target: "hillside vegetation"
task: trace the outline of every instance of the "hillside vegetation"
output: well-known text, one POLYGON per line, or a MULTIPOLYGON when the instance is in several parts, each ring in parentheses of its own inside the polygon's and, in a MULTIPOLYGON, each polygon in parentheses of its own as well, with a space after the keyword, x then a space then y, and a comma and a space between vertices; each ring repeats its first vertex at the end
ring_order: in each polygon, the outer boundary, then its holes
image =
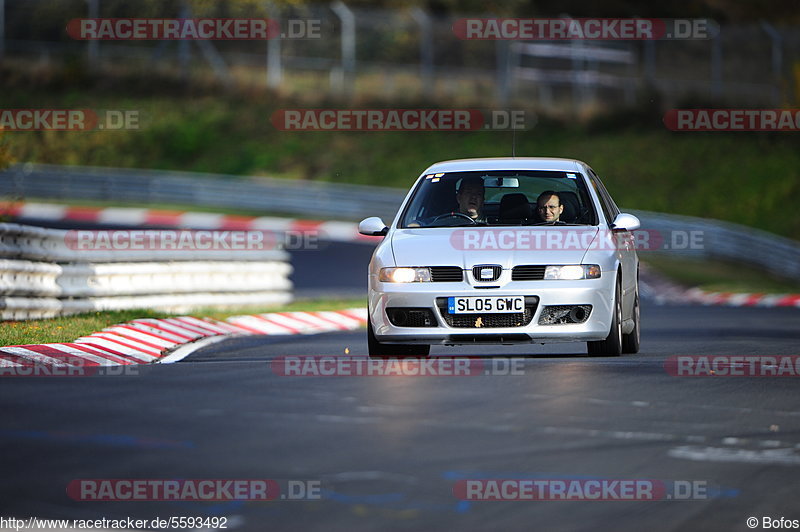
MULTIPOLYGON (((141 128, 127 131, 53 132, 6 132, 1 142, 15 161, 78 165, 96 165, 178 170, 366 184, 406 188, 426 165, 436 161, 464 157, 503 156, 511 154, 511 132, 280 132, 269 121, 277 109, 303 107, 266 92, 222 95, 210 92, 193 94, 180 90, 132 90, 125 92, 102 87, 70 88, 53 84, 36 89, 12 87, 0 92, 0 108, 40 107, 138 110, 141 128)), ((800 159, 800 136, 796 133, 675 133, 664 129, 659 111, 642 110, 608 116, 579 124, 539 117, 536 127, 517 134, 517 155, 566 157, 584 160, 597 171, 622 207, 726 219, 800 240, 800 159)), ((374 102, 356 102, 352 107, 371 108, 393 106, 374 102)), ((332 107, 331 102, 316 102, 306 107, 332 107)))

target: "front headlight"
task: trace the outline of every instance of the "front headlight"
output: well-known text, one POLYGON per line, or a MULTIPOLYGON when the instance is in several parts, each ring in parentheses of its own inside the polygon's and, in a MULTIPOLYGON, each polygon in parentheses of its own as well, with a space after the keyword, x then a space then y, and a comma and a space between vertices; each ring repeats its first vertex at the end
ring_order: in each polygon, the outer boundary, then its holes
POLYGON ((382 282, 404 283, 417 282, 431 282, 431 275, 430 268, 424 267, 389 267, 380 269, 379 280, 382 282))
POLYGON ((545 268, 544 280, 567 280, 590 279, 600 278, 601 274, 601 270, 599 265, 592 264, 590 265, 552 265, 545 268))

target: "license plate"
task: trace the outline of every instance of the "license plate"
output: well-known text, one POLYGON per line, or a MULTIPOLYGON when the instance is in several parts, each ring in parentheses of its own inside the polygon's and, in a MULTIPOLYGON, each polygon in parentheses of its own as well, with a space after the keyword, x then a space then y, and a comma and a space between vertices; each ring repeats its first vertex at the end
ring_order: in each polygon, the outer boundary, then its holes
POLYGON ((455 314, 498 313, 522 313, 525 309, 525 300, 524 296, 491 296, 487 297, 475 296, 465 296, 461 297, 448 297, 448 314, 455 314))

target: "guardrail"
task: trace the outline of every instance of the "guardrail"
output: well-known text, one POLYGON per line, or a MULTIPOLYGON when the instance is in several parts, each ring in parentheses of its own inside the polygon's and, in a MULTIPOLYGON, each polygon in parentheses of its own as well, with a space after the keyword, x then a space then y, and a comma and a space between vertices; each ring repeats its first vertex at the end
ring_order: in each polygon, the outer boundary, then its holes
MULTIPOLYGON (((229 238, 221 241, 229 249, 221 249, 213 243, 214 231, 203 231, 209 237, 201 240, 208 244, 208 250, 197 247, 201 239, 190 240, 191 246, 180 247, 175 239, 170 242, 157 240, 149 250, 146 237, 137 239, 134 231, 125 232, 122 245, 115 245, 108 232, 95 232, 87 230, 64 230, 25 225, 0 223, 0 258, 12 258, 63 263, 72 262, 143 262, 166 261, 284 261, 287 257, 285 250, 281 249, 281 241, 273 237, 279 232, 262 232, 256 236, 266 235, 257 246, 249 246, 245 240, 238 247, 229 238), (84 235, 89 237, 85 246, 81 239, 84 235), (105 235, 109 236, 106 241, 96 237, 105 235)), ((148 236, 145 231, 140 231, 142 237, 148 236)))
MULTIPOLYGON (((22 198, 75 198, 117 202, 166 203, 281 212, 311 218, 329 217, 341 220, 357 220, 370 216, 380 216, 387 222, 393 218, 406 192, 392 188, 313 182, 302 182, 268 178, 244 178, 235 176, 89 167, 72 167, 26 164, 12 167, 0 173, 0 195, 22 198)), ((667 252, 672 253, 727 260, 756 267, 783 278, 800 280, 800 242, 737 224, 715 220, 643 211, 631 211, 641 219, 643 229, 659 232, 664 235, 685 234, 690 237, 692 231, 699 232, 701 245, 697 246, 673 246, 667 252)))
POLYGON ((145 308, 181 312, 199 308, 281 304, 291 301, 292 285, 288 278, 291 271, 287 252, 281 249, 249 250, 245 252, 209 250, 125 250, 117 251, 72 249, 69 245, 69 231, 0 223, 0 320, 36 319, 99 310, 115 310, 145 308))
MULTIPOLYGON (((148 204, 178 204, 227 208, 239 210, 252 210, 294 215, 312 215, 316 218, 328 218, 354 220, 374 215, 392 217, 402 201, 404 194, 396 189, 390 188, 290 180, 261 177, 231 176, 183 172, 30 164, 14 165, 0 174, 0 195, 21 198, 70 198, 99 201, 119 201, 148 204)), ((409 173, 411 181, 417 177, 409 173)))
POLYGON ((207 292, 286 291, 292 289, 287 277, 291 267, 285 262, 209 262, 165 263, 161 262, 92 264, 88 263, 62 265, 47 263, 16 260, 0 260, 0 291, 13 295, 68 297, 96 297, 191 293, 200 289, 207 292))
POLYGON ((657 232, 671 239, 676 235, 678 242, 665 242, 669 247, 664 252, 702 258, 720 259, 753 266, 778 277, 793 280, 800 281, 800 243, 768 232, 724 221, 643 211, 630 211, 641 219, 643 229, 657 232))

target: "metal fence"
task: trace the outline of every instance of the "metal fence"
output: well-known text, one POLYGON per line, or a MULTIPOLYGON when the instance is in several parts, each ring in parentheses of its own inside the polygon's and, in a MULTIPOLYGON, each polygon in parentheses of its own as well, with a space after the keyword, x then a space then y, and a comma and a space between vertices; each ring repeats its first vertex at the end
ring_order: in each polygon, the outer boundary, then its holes
POLYGON ((400 102, 422 97, 500 105, 535 105, 579 111, 602 102, 604 106, 631 104, 637 91, 656 90, 670 103, 686 98, 754 105, 797 104, 800 63, 800 31, 795 27, 762 23, 723 26, 714 38, 694 40, 527 42, 464 40, 454 34, 453 25, 463 15, 441 16, 418 9, 382 9, 348 6, 342 2, 278 6, 267 2, 218 3, 189 1, 131 2, 124 0, 0 0, 0 57, 23 60, 41 67, 56 62, 74 64, 81 59, 93 70, 136 71, 147 77, 155 68, 178 73, 186 81, 214 77, 225 83, 251 83, 288 92, 310 91, 347 97, 380 96, 400 102), (63 30, 70 19, 89 17, 267 17, 279 20, 287 33, 291 21, 313 21, 319 38, 286 38, 257 41, 75 41, 63 30), (597 59, 617 55, 615 62, 597 59))
POLYGON ((151 205, 175 204, 247 210, 320 218, 355 220, 372 215, 390 218, 395 213, 405 195, 396 189, 387 188, 288 180, 262 177, 256 178, 192 173, 94 167, 72 167, 34 164, 15 165, 0 174, 0 195, 12 198, 64 198, 97 201, 118 201, 151 205))
POLYGON ((756 267, 777 277, 800 281, 800 243, 768 232, 724 221, 643 211, 634 210, 629 211, 639 217, 644 229, 655 231, 662 235, 681 235, 680 247, 666 250, 664 252, 702 258, 721 259, 756 267), (691 238, 691 231, 698 236, 696 245, 687 242, 686 238, 691 238))
MULTIPOLYGON (((323 217, 354 221, 371 216, 380 216, 387 222, 393 218, 406 193, 398 189, 317 182, 312 183, 275 179, 140 170, 24 164, 12 167, 0 174, 0 196, 21 199, 35 198, 84 199, 122 203, 164 203, 238 209, 249 209, 273 213, 285 213, 313 219, 323 217)), ((732 223, 700 218, 642 211, 631 211, 642 220, 642 228, 664 235, 686 234, 693 231, 700 235, 698 245, 671 246, 667 252, 705 258, 717 258, 753 266, 780 277, 800 281, 800 243, 763 231, 732 223)))

